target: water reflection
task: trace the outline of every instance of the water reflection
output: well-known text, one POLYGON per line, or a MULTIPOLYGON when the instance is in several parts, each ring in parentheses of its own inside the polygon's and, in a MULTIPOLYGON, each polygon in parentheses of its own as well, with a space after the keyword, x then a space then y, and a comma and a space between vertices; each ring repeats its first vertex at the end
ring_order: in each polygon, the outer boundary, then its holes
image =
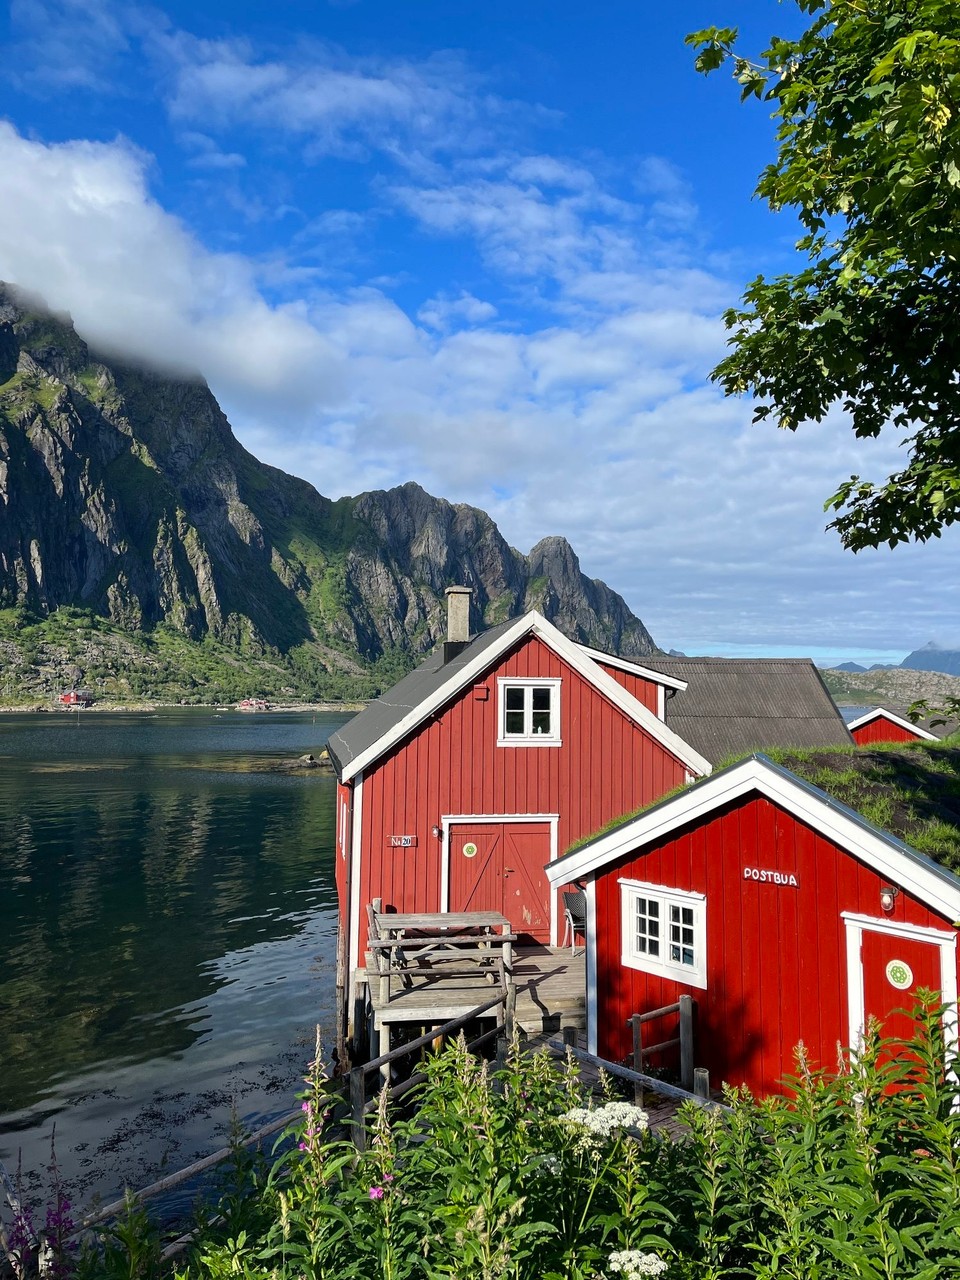
POLYGON ((344 716, 249 716, 178 711, 150 717, 100 715, 0 717, 0 1159, 10 1160, 14 1144, 39 1142, 58 1112, 58 1148, 89 1144, 150 1106, 158 1088, 190 1116, 190 1137, 202 1140, 205 1120, 184 1101, 207 1090, 229 1091, 204 1112, 207 1120, 234 1095, 242 1111, 264 1105, 258 1095, 291 1070, 276 1064, 295 1052, 297 1073, 306 1051, 299 1045, 317 1018, 328 1023, 332 1012, 336 898, 333 877, 334 783, 328 776, 246 771, 319 749, 344 716))

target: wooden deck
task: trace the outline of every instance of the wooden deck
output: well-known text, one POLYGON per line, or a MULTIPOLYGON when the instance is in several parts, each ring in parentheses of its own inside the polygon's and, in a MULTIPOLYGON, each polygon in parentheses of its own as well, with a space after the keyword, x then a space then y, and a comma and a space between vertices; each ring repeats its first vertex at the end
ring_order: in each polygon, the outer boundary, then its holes
MULTIPOLYGON (((388 1002, 383 999, 379 978, 373 978, 368 987, 376 1028, 398 1024, 437 1025, 466 1013, 495 996, 499 983, 493 972, 477 967, 474 973, 465 975, 462 967, 435 957, 427 966, 390 977, 388 1002)), ((516 1012, 518 1026, 527 1034, 557 1033, 565 1026, 581 1028, 585 1025, 585 961, 582 951, 573 957, 569 949, 542 947, 515 947, 513 957, 513 973, 517 991, 516 1012)), ((372 977, 377 972, 372 955, 366 957, 367 971, 372 977)))

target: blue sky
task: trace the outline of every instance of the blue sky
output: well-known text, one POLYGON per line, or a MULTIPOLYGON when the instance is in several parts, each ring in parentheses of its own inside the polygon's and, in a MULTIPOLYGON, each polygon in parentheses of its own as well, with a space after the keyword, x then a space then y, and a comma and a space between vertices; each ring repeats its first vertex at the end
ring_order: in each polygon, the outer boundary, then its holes
POLYGON ((244 444, 262 459, 307 478, 329 497, 416 479, 433 493, 486 508, 522 551, 550 533, 567 535, 587 571, 620 591, 662 644, 694 652, 798 654, 890 660, 932 638, 946 644, 960 636, 956 535, 931 546, 849 555, 824 528, 823 499, 853 471, 878 477, 897 461, 896 440, 858 444, 839 416, 791 435, 750 424, 749 404, 725 401, 706 376, 725 348, 721 314, 754 275, 790 269, 795 225, 750 198, 759 169, 773 157, 773 129, 761 106, 742 106, 727 76, 697 77, 684 33, 711 23, 740 22, 746 49, 799 27, 795 6, 768 0, 652 5, 493 0, 142 6, 96 0, 15 0, 0 20, 6 78, 0 86, 0 276, 40 292, 96 344, 206 376, 244 444))

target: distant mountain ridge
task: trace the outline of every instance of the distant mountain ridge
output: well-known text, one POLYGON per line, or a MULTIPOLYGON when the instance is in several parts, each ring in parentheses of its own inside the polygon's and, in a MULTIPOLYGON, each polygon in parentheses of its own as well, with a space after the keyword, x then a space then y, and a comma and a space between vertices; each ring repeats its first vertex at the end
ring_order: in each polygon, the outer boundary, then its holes
POLYGON ((925 645, 909 654, 900 665, 904 668, 937 672, 956 676, 960 676, 960 650, 941 647, 931 640, 925 645))
POLYGON ((537 608, 573 639, 637 658, 658 652, 649 632, 616 592, 583 574, 574 551, 563 537, 545 538, 526 556, 509 546, 486 512, 429 495, 416 483, 331 502, 307 483, 258 461, 240 445, 205 382, 151 373, 89 350, 70 322, 10 286, 0 285, 0 608, 22 608, 42 618, 65 606, 84 609, 131 634, 161 626, 193 642, 211 641, 242 654, 279 655, 286 664, 348 674, 396 653, 410 661, 432 648, 444 632, 444 587, 455 582, 473 587, 473 629, 537 608))

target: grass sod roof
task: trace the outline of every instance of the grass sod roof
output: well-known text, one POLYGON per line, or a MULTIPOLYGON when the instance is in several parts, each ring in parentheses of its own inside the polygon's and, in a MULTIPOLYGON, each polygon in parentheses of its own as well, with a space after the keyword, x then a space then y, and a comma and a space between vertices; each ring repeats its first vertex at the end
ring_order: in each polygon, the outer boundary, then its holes
MULTIPOLYGON (((945 741, 814 749, 768 748, 763 755, 853 810, 868 821, 955 874, 960 875, 960 736, 945 741)), ((724 760, 711 776, 680 787, 653 802, 608 823, 599 830, 570 846, 570 854, 680 794, 708 782, 710 777, 754 754, 749 753, 724 760)))

